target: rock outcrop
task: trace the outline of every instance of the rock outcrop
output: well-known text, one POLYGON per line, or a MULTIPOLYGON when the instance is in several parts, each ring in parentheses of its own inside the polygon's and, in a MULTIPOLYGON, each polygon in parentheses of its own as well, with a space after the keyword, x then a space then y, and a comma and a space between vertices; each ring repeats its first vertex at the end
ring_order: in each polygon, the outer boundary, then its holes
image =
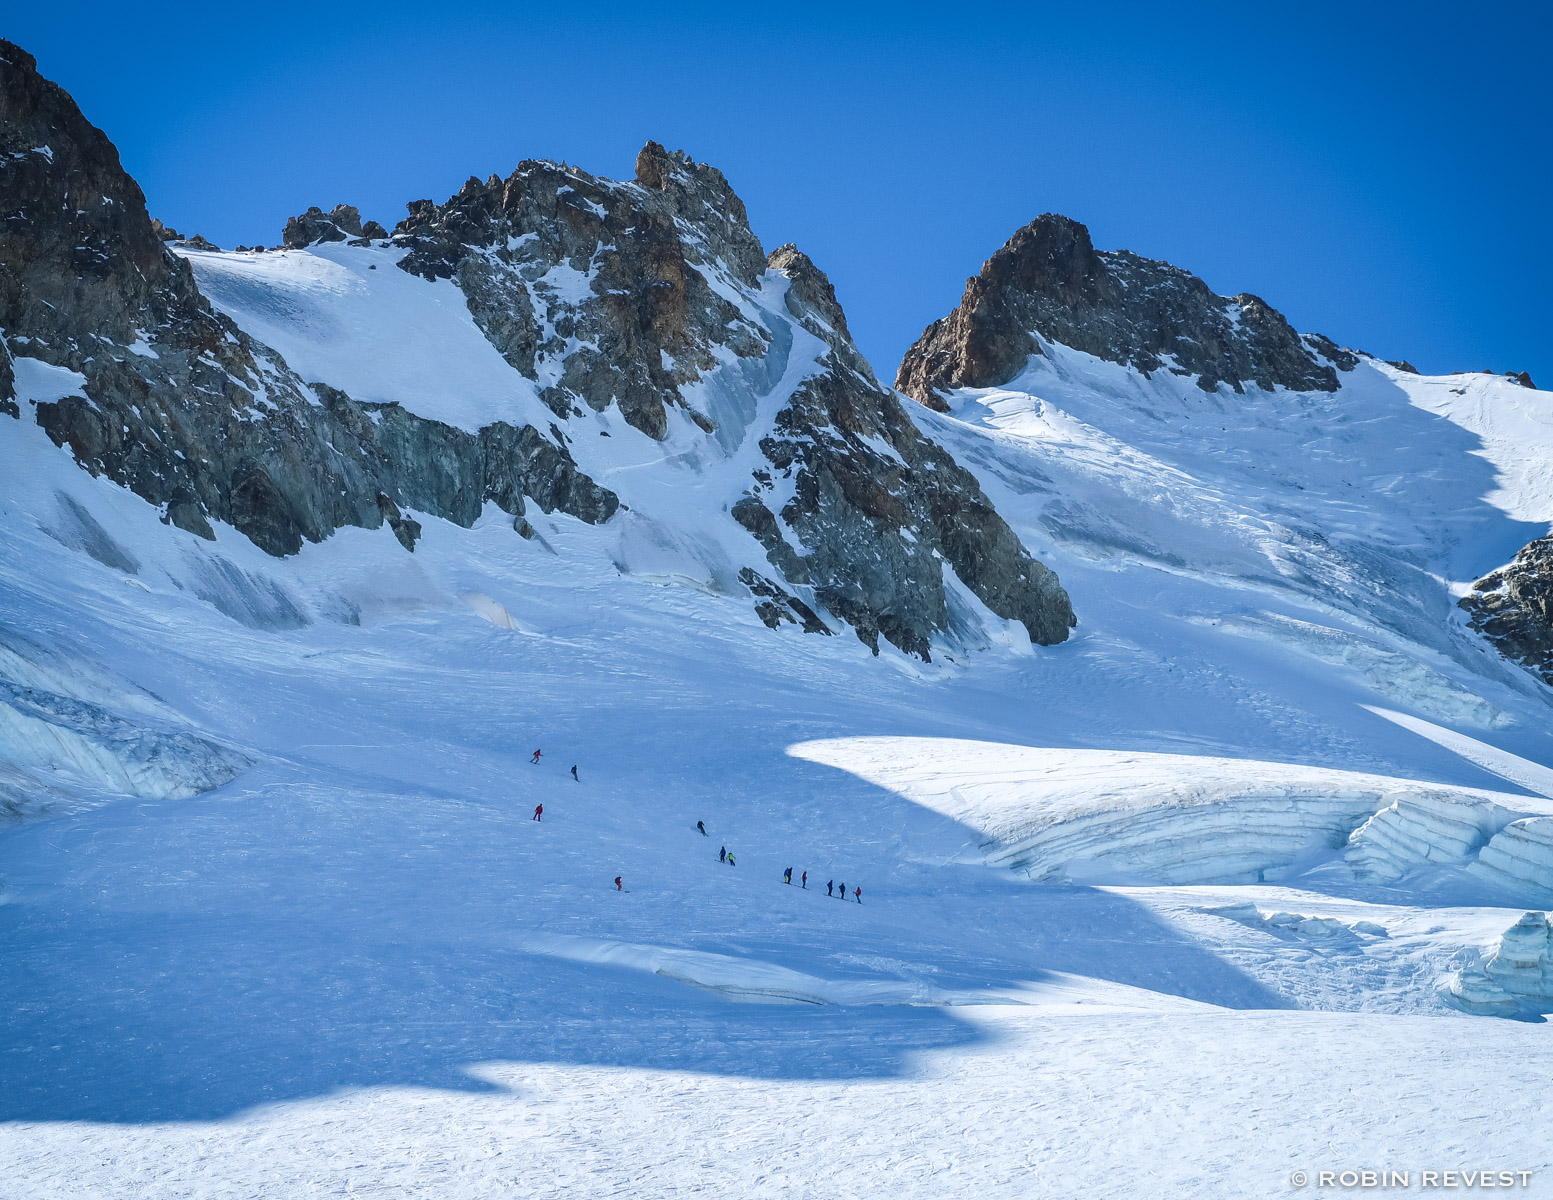
POLYGON ((300 249, 316 243, 338 242, 352 240, 386 238, 387 232, 380 223, 370 220, 363 224, 358 208, 341 203, 325 215, 317 205, 309 208, 304 213, 287 220, 283 232, 283 243, 287 248, 300 249))
POLYGON ((1467 612, 1470 625, 1496 646, 1503 655, 1521 664, 1553 686, 1553 535, 1535 540, 1522 549, 1510 564, 1476 581, 1471 592, 1457 603, 1467 612))
POLYGON ((719 171, 649 142, 638 157, 636 184, 620 184, 551 162, 525 161, 506 178, 472 179, 444 205, 416 200, 394 231, 394 242, 409 249, 399 266, 427 278, 457 279, 478 325, 515 370, 541 383, 540 398, 563 420, 585 406, 599 412, 615 404, 628 423, 655 439, 666 435, 668 409, 684 406, 678 388, 715 366, 719 347, 745 359, 764 355, 770 335, 713 285, 725 279, 730 288, 755 289, 766 258, 747 223, 744 207, 719 171))
POLYGON ((849 621, 876 651, 880 634, 900 648, 927 657, 930 635, 951 625, 943 575, 945 564, 994 614, 1023 623, 1034 643, 1051 644, 1065 639, 1075 617, 1055 574, 1029 556, 974 480, 943 448, 921 434, 892 392, 880 386, 847 335, 845 319, 827 277, 791 245, 771 254, 770 267, 788 277, 787 307, 806 329, 827 344, 826 369, 803 381, 760 448, 777 475, 791 482, 788 498, 773 512, 766 499, 778 489, 770 473, 762 472, 732 513, 762 544, 770 560, 790 582, 809 584, 824 607, 849 621))
MULTIPOLYGON (((84 118, 68 94, 38 74, 32 57, 12 43, 0 41, 0 168, 0 328, 10 356, 29 356, 82 375, 81 394, 35 405, 35 420, 89 472, 105 475, 163 509, 166 521, 208 538, 212 519, 228 522, 272 555, 290 554, 346 525, 380 528, 389 509, 379 498, 468 524, 486 498, 521 518, 524 494, 591 522, 608 520, 619 501, 579 473, 564 445, 550 433, 494 425, 476 437, 405 413, 377 414, 328 386, 309 387, 276 355, 214 310, 198 289, 189 264, 164 246, 166 230, 149 219, 142 192, 124 170, 110 140, 84 118)), ((18 417, 7 361, 0 373, 0 400, 18 417)))
POLYGON ((1265 388, 1337 391, 1337 370, 1351 369, 1357 359, 1323 337, 1302 338, 1278 312, 1254 295, 1218 296, 1199 278, 1169 264, 1124 251, 1095 251, 1086 227, 1068 218, 1047 213, 1020 230, 968 282, 959 308, 930 326, 904 356, 895 387, 932 408, 944 408, 943 394, 958 388, 998 386, 1013 378, 1046 339, 1149 374, 1162 369, 1196 377, 1197 386, 1210 393, 1225 383, 1239 393, 1247 382, 1265 388))

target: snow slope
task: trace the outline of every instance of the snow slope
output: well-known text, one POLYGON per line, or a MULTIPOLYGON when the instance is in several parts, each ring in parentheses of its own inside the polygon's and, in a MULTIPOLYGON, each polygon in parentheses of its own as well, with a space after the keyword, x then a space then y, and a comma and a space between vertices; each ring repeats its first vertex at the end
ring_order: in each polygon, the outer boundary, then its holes
MULTIPOLYGON (((1553 1194, 1541 1094, 1553 1060, 1548 1024, 1478 1016, 1452 990, 1548 892, 1543 775, 1553 761, 1547 689, 1494 657, 1454 618, 1452 588, 1500 561, 1553 518, 1546 395, 1477 377, 1417 379, 1365 362, 1336 394, 1209 395, 1056 348, 1007 388, 957 396, 948 417, 917 410, 1070 590, 1082 622, 1070 643, 1036 651, 993 622, 930 665, 845 638, 769 629, 717 580, 750 550, 723 512, 749 473, 744 440, 713 455, 704 438, 653 442, 607 414, 577 461, 631 507, 605 526, 538 514, 528 541, 493 507, 469 530, 430 518, 413 556, 388 531, 350 528, 279 561, 223 526, 209 544, 75 463, 29 422, 0 422, 0 675, 171 739, 161 759, 192 767, 196 743, 242 759, 239 773, 207 791, 138 788, 76 760, 18 766, 58 798, 54 814, 0 830, 0 1196, 633 1196, 1284 1196, 1297 1169, 1528 1169, 1528 1194, 1553 1194)), ((532 391, 472 341, 448 294, 394 270, 385 251, 338 247, 195 264, 216 301, 302 373, 449 420, 534 419, 532 391), (430 363, 438 339, 469 352, 430 363)), ((791 349, 769 379, 713 382, 702 398, 759 425, 816 351, 793 324, 791 349)), ((23 404, 61 381, 25 377, 23 404)))

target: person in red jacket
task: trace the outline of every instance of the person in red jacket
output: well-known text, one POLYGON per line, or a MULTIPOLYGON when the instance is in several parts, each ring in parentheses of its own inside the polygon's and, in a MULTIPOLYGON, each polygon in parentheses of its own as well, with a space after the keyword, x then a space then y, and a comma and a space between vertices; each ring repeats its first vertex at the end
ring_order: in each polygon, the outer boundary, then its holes
POLYGON ((533 752, 530 762, 531 764, 537 764, 541 756, 541 750, 537 749, 533 752))
POLYGON ((806 890, 807 882, 807 873, 805 870, 802 874, 802 888, 806 890))
POLYGON ((856 886, 855 891, 855 898, 857 903, 861 904, 861 888, 856 886))
POLYGON ((622 877, 618 875, 614 878, 614 881, 617 891, 623 891, 622 882, 622 877))
POLYGON ((538 804, 535 809, 531 819, 534 821, 541 821, 543 808, 543 804, 538 804))

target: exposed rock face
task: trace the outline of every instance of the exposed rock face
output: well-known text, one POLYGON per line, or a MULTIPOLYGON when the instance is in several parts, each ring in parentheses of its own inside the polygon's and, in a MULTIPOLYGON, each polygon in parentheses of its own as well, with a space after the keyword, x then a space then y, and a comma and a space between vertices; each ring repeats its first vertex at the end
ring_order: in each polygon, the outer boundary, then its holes
POLYGON ((778 487, 763 471, 732 513, 762 544, 771 562, 792 582, 811 585, 824 607, 847 620, 876 651, 880 634, 902 649, 928 657, 930 635, 951 625, 943 573, 945 564, 994 614, 1023 623, 1035 643, 1050 644, 1064 640, 1075 618, 1054 573, 1028 555, 969 474, 945 450, 919 433, 892 392, 880 386, 846 334, 846 322, 827 277, 791 245, 773 252, 769 264, 792 280, 786 299, 791 314, 829 346, 823 369, 802 383, 760 449, 779 474, 792 480, 790 497, 775 514, 765 501, 778 487))
POLYGON ((667 431, 667 409, 682 404, 678 388, 715 365, 714 346, 748 358, 765 353, 768 334, 713 288, 709 275, 726 274, 734 284, 754 289, 766 263, 759 243, 747 225, 744 207, 719 171, 649 143, 638 156, 636 184, 620 184, 548 162, 524 162, 506 179, 471 180, 444 205, 415 201, 394 232, 395 241, 411 249, 399 265, 426 278, 456 278, 480 327, 512 366, 542 384, 540 397, 564 420, 581 404, 600 412, 615 403, 629 423, 655 439, 667 431))
POLYGON ((1197 376, 1198 386, 1209 392, 1226 382, 1238 393, 1248 381, 1268 390, 1277 385, 1298 390, 1337 390, 1336 369, 1351 370, 1356 358, 1324 338, 1303 340, 1278 312, 1253 295, 1218 296, 1200 279, 1176 267, 1124 251, 1096 251, 1083 224, 1047 213, 1019 231, 968 282, 959 308, 927 329, 903 359, 895 386, 931 407, 943 409, 942 394, 957 388, 998 386, 1019 372, 1030 355, 1042 353, 1037 336, 1149 373, 1167 367, 1178 374, 1197 376))
POLYGON ((387 232, 379 223, 370 220, 363 224, 358 208, 350 205, 340 204, 326 214, 317 206, 310 207, 305 213, 288 219, 283 231, 283 242, 286 247, 299 249, 316 243, 387 237, 387 232))
POLYGON ((1553 535, 1533 541, 1521 550, 1511 564, 1478 580, 1472 592, 1458 602, 1468 614, 1471 626, 1495 644, 1503 655, 1525 666, 1553 686, 1553 535))
MULTIPOLYGON (((564 446, 531 428, 494 426, 477 437, 397 412, 377 423, 340 391, 304 384, 280 359, 209 307, 186 262, 163 247, 166 230, 151 222, 141 193, 105 135, 87 122, 65 91, 38 75, 31 55, 0 40, 0 157, 5 185, 0 210, 0 327, 10 355, 27 355, 83 374, 84 394, 36 406, 36 420, 57 444, 69 445, 83 468, 108 476, 164 510, 167 521, 211 538, 210 517, 227 521, 271 554, 289 554, 347 524, 378 528, 386 518, 378 495, 467 524, 486 497, 521 516, 525 493, 589 521, 605 521, 619 503, 613 495, 580 476, 564 446)), ((0 368, 0 400, 13 396, 8 357, 0 368)))

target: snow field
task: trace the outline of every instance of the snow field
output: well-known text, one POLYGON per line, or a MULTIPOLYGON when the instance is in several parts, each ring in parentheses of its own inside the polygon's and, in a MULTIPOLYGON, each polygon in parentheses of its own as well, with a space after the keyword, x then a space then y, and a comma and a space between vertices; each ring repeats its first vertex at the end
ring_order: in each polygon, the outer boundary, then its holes
MULTIPOLYGON (((772 285, 743 302, 774 336, 766 361, 723 366, 686 397, 720 424, 716 441, 678 412, 658 444, 604 412, 576 458, 632 510, 603 528, 534 513, 532 542, 492 507, 468 530, 431 518, 413 556, 385 530, 350 529, 279 562, 223 527, 213 545, 161 524, 149 506, 79 469, 28 422, 0 423, 0 676, 70 702, 7 720, 0 786, 53 808, 0 834, 0 1196, 216 1197, 797 1196, 1287 1196, 1295 1169, 1531 1169, 1535 1196, 1553 1176, 1540 1107, 1550 1066, 1545 926, 1520 916, 1553 888, 1547 690, 1491 655, 1454 620, 1450 588, 1504 559, 1552 517, 1542 394, 1480 379, 1417 380, 1367 362, 1338 395, 1207 395, 1162 371, 1154 380, 1057 348, 1007 388, 958 396, 950 417, 920 412, 1072 594, 1082 623, 1064 646, 1033 652, 972 605, 934 664, 762 625, 732 578, 759 553, 722 511, 746 487, 757 440, 817 352, 772 285), (201 776, 201 745, 244 756, 236 777, 201 776), (826 898, 826 879, 864 888, 861 906, 826 898)), ((550 417, 475 330, 455 291, 402 275, 383 250, 331 246, 304 253, 190 256, 216 302, 309 378, 464 426, 550 417)), ((76 386, 17 359, 24 402, 76 386)))

